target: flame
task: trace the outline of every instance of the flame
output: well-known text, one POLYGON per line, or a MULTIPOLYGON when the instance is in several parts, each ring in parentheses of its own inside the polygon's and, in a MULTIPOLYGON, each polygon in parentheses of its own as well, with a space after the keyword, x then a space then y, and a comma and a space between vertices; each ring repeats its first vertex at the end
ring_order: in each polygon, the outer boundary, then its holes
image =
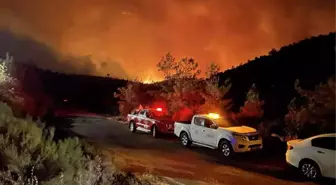
POLYGON ((155 83, 155 81, 147 79, 148 80, 144 80, 143 83, 146 84, 150 84, 155 83))
POLYGON ((148 74, 144 80, 142 82, 145 84, 150 84, 161 81, 162 80, 152 74, 151 72, 150 74, 148 74))

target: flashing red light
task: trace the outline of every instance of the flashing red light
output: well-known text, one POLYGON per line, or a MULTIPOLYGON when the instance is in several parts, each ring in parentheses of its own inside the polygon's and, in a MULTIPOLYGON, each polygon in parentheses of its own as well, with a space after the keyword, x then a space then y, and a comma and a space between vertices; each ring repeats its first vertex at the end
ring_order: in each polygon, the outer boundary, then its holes
POLYGON ((161 112, 162 110, 162 108, 156 108, 156 112, 157 111, 161 112))

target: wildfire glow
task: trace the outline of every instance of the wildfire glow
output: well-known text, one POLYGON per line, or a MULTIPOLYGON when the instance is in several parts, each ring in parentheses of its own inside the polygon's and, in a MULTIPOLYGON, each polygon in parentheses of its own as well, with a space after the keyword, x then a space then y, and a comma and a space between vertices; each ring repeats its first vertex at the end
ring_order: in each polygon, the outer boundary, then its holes
POLYGON ((31 64, 41 68, 51 69, 60 72, 106 76, 109 72, 111 77, 134 79, 138 77, 144 80, 144 83, 152 83, 162 79, 156 65, 165 54, 169 52, 178 60, 184 57, 193 57, 199 64, 200 70, 204 73, 211 61, 219 65, 222 71, 231 68, 261 55, 267 55, 272 48, 278 49, 283 46, 314 35, 325 34, 335 30, 335 4, 334 0, 288 1, 263 0, 257 1, 217 0, 206 1, 178 0, 141 0, 111 0, 85 1, 75 0, 71 1, 61 0, 57 1, 35 0, 30 0, 28 5, 18 0, 1 0, 0 23, 1 31, 7 30, 18 35, 12 38, 11 34, 2 34, 10 47, 0 47, 0 53, 15 52, 15 60, 26 61, 35 61, 31 64), (62 13, 57 12, 62 9, 62 13), (151 78, 147 79, 148 74, 151 78))

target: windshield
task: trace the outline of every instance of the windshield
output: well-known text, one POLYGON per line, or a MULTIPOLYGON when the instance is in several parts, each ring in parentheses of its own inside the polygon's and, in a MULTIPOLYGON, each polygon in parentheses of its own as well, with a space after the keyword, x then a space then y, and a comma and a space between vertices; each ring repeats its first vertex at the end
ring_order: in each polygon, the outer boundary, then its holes
POLYGON ((150 117, 156 119, 171 119, 171 116, 170 116, 164 112, 162 111, 149 111, 147 112, 149 116, 150 117))
POLYGON ((240 124, 235 120, 231 118, 218 118, 220 119, 216 119, 212 121, 217 124, 220 127, 228 127, 241 126, 241 124, 240 124))

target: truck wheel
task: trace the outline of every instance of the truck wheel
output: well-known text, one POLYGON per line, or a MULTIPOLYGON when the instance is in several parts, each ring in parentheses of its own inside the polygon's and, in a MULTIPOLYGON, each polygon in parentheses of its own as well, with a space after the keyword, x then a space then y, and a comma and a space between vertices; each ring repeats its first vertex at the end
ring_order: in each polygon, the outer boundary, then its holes
POLYGON ((132 122, 134 121, 130 122, 129 127, 130 132, 134 133, 136 130, 136 128, 134 122, 132 122))
POLYGON ((180 135, 180 140, 182 145, 186 147, 189 147, 191 145, 191 141, 190 141, 188 136, 186 132, 182 132, 180 135))
POLYGON ((154 138, 158 138, 159 134, 157 127, 154 125, 152 128, 152 137, 154 138))
POLYGON ((221 141, 219 145, 219 150, 224 157, 230 157, 232 156, 234 152, 231 145, 229 141, 225 140, 223 141, 221 141))

